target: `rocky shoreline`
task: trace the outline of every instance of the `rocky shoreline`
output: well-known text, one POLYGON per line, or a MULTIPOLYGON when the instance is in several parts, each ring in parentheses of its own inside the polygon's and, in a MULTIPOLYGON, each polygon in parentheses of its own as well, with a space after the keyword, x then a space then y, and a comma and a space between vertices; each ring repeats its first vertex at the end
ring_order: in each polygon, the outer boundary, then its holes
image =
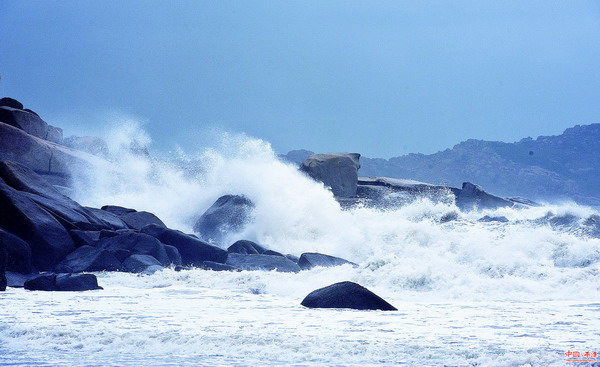
MULTIPOLYGON (((155 214, 114 205, 106 205, 100 208, 84 207, 67 196, 70 179, 83 166, 103 162, 107 144, 98 138, 63 138, 61 129, 49 125, 35 113, 13 99, 3 98, 0 102, 0 263, 0 290, 10 287, 23 287, 29 290, 60 291, 102 290, 92 272, 111 271, 150 274, 168 267, 178 271, 200 268, 212 271, 265 271, 298 272, 321 266, 359 266, 344 259, 320 253, 283 254, 248 240, 240 239, 225 249, 224 239, 228 233, 237 232, 249 221, 254 205, 250 198, 233 193, 221 197, 200 216, 194 227, 195 235, 168 228, 155 214)), ((432 185, 415 181, 385 178, 358 178, 360 153, 313 154, 301 164, 300 170, 329 188, 343 207, 350 207, 358 204, 380 207, 402 203, 396 196, 395 202, 389 202, 389 193, 402 193, 406 198, 425 197, 438 200, 454 200, 460 209, 509 207, 536 205, 528 200, 493 196, 472 183, 466 183, 460 188, 432 185)), ((312 292, 301 304, 310 307, 392 310, 396 309, 369 291, 354 283, 344 282, 312 292)))

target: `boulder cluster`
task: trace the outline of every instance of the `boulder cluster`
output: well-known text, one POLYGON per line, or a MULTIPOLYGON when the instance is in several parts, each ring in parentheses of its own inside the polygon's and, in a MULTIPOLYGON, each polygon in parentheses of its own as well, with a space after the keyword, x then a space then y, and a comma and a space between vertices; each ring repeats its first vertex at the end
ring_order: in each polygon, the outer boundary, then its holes
MULTIPOLYGON (((0 104, 0 290, 4 291, 7 286, 43 291, 81 291, 101 289, 93 272, 111 271, 150 274, 170 266, 177 271, 199 268, 214 271, 262 271, 299 272, 314 268, 345 265, 358 266, 344 259, 319 253, 283 254, 248 240, 238 240, 226 249, 222 247, 228 234, 239 231, 248 221, 254 206, 250 199, 241 195, 226 195, 219 198, 199 219, 194 227, 196 234, 188 234, 169 228, 155 214, 114 205, 106 205, 100 208, 84 207, 65 194, 71 175, 81 167, 94 162, 107 154, 106 144, 99 138, 88 137, 63 139, 62 130, 48 124, 37 114, 12 98, 1 98, 0 104)), ((303 303, 308 307, 347 308, 391 310, 395 308, 355 283, 345 282, 312 292, 303 303)), ((350 154, 342 156, 334 155, 306 163, 308 174, 318 172, 319 179, 336 188, 335 192, 341 195, 355 195, 357 187, 358 154, 350 154), (330 181, 329 172, 335 172, 336 176, 330 181)))
POLYGON ((534 202, 520 198, 504 198, 486 192, 479 186, 469 182, 464 182, 461 188, 441 185, 435 185, 412 180, 383 177, 359 177, 358 172, 360 168, 360 153, 329 153, 327 154, 312 154, 300 164, 300 170, 312 178, 323 183, 327 187, 329 187, 336 198, 344 207, 350 207, 360 203, 368 206, 385 207, 404 204, 409 201, 419 197, 425 197, 437 201, 450 199, 462 210, 485 209, 493 209, 503 207, 518 207, 538 205, 534 202), (404 194, 405 201, 397 194, 404 194))

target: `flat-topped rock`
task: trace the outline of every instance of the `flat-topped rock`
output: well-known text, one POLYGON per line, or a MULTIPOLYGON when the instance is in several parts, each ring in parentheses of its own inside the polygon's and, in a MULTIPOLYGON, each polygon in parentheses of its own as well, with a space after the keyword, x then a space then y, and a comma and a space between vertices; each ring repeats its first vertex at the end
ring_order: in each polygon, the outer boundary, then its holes
POLYGON ((344 197, 352 197, 356 195, 357 187, 360 154, 356 153, 329 153, 327 154, 315 154, 308 157, 300 166, 300 170, 306 173, 312 178, 323 183, 326 186, 330 187, 335 196, 344 197))

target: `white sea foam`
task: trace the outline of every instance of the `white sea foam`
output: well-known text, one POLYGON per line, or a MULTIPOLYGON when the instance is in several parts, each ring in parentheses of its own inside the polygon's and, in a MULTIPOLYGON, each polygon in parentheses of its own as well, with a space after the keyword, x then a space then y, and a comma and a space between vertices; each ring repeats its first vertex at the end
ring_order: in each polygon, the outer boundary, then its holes
POLYGON ((318 268, 296 274, 265 272, 162 271, 150 276, 115 273, 97 273, 104 291, 81 294, 37 293, 14 289, 2 295, 6 305, 0 315, 0 363, 64 365, 375 365, 534 366, 563 365, 565 350, 596 350, 598 338, 598 299, 600 295, 600 242, 584 223, 597 211, 573 204, 463 212, 452 204, 421 199, 400 207, 385 210, 365 207, 343 210, 324 186, 305 177, 292 165, 279 161, 268 143, 240 135, 224 135, 219 145, 189 155, 180 151, 177 159, 155 159, 129 151, 131 139, 148 144, 138 125, 130 125, 111 148, 111 164, 91 172, 79 184, 76 199, 89 206, 115 204, 153 212, 174 228, 190 232, 195 219, 222 194, 244 194, 256 204, 251 222, 239 233, 230 234, 227 244, 244 237, 277 251, 295 254, 317 250, 359 263, 359 267, 318 268), (347 279, 365 285, 400 309, 399 313, 366 312, 304 309, 298 304, 311 290, 347 279), (507 217, 508 223, 478 221, 483 215, 507 217), (443 224, 441 218, 455 212, 458 219, 443 224))
MULTIPOLYGON (((280 252, 298 255, 303 252, 316 251, 342 257, 360 264, 361 268, 344 275, 366 285, 394 292, 414 292, 426 297, 433 295, 455 299, 593 299, 599 295, 600 239, 587 236, 582 230, 585 219, 596 213, 593 209, 573 204, 547 205, 525 209, 505 208, 464 213, 452 204, 421 199, 401 207, 385 210, 363 207, 343 211, 327 188, 307 177, 294 166, 278 160, 269 143, 242 135, 224 134, 218 144, 194 154, 184 154, 180 150, 178 159, 160 160, 130 152, 131 141, 147 144, 151 141, 140 127, 128 119, 116 133, 111 133, 112 169, 94 170, 79 188, 77 199, 87 205, 96 206, 115 204, 155 213, 171 227, 191 232, 194 220, 220 196, 226 194, 243 194, 255 202, 252 221, 239 233, 232 233, 225 243, 231 243, 238 239, 250 239, 280 252), (550 226, 548 214, 554 217, 574 217, 574 224, 566 226, 550 226), (484 215, 507 217, 508 223, 477 221, 484 215), (440 224, 443 215, 458 212, 458 220, 440 224)), ((300 276, 300 283, 315 285, 300 276)), ((333 275, 344 270, 332 270, 333 275)))

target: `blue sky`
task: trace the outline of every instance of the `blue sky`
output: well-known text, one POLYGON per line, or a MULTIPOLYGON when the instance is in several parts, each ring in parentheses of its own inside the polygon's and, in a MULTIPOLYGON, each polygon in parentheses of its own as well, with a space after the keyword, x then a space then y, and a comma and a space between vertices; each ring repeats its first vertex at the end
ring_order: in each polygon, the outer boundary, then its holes
POLYGON ((65 128, 66 132, 98 131, 108 111, 141 118, 154 141, 153 149, 170 150, 177 144, 191 151, 209 142, 214 131, 242 132, 269 141, 278 152, 301 148, 317 151, 356 151, 371 157, 390 157, 412 152, 433 153, 469 138, 514 141, 527 136, 554 135, 573 125, 600 122, 600 2, 594 1, 178 1, 0 1, 0 94, 17 98, 50 122, 65 128))

